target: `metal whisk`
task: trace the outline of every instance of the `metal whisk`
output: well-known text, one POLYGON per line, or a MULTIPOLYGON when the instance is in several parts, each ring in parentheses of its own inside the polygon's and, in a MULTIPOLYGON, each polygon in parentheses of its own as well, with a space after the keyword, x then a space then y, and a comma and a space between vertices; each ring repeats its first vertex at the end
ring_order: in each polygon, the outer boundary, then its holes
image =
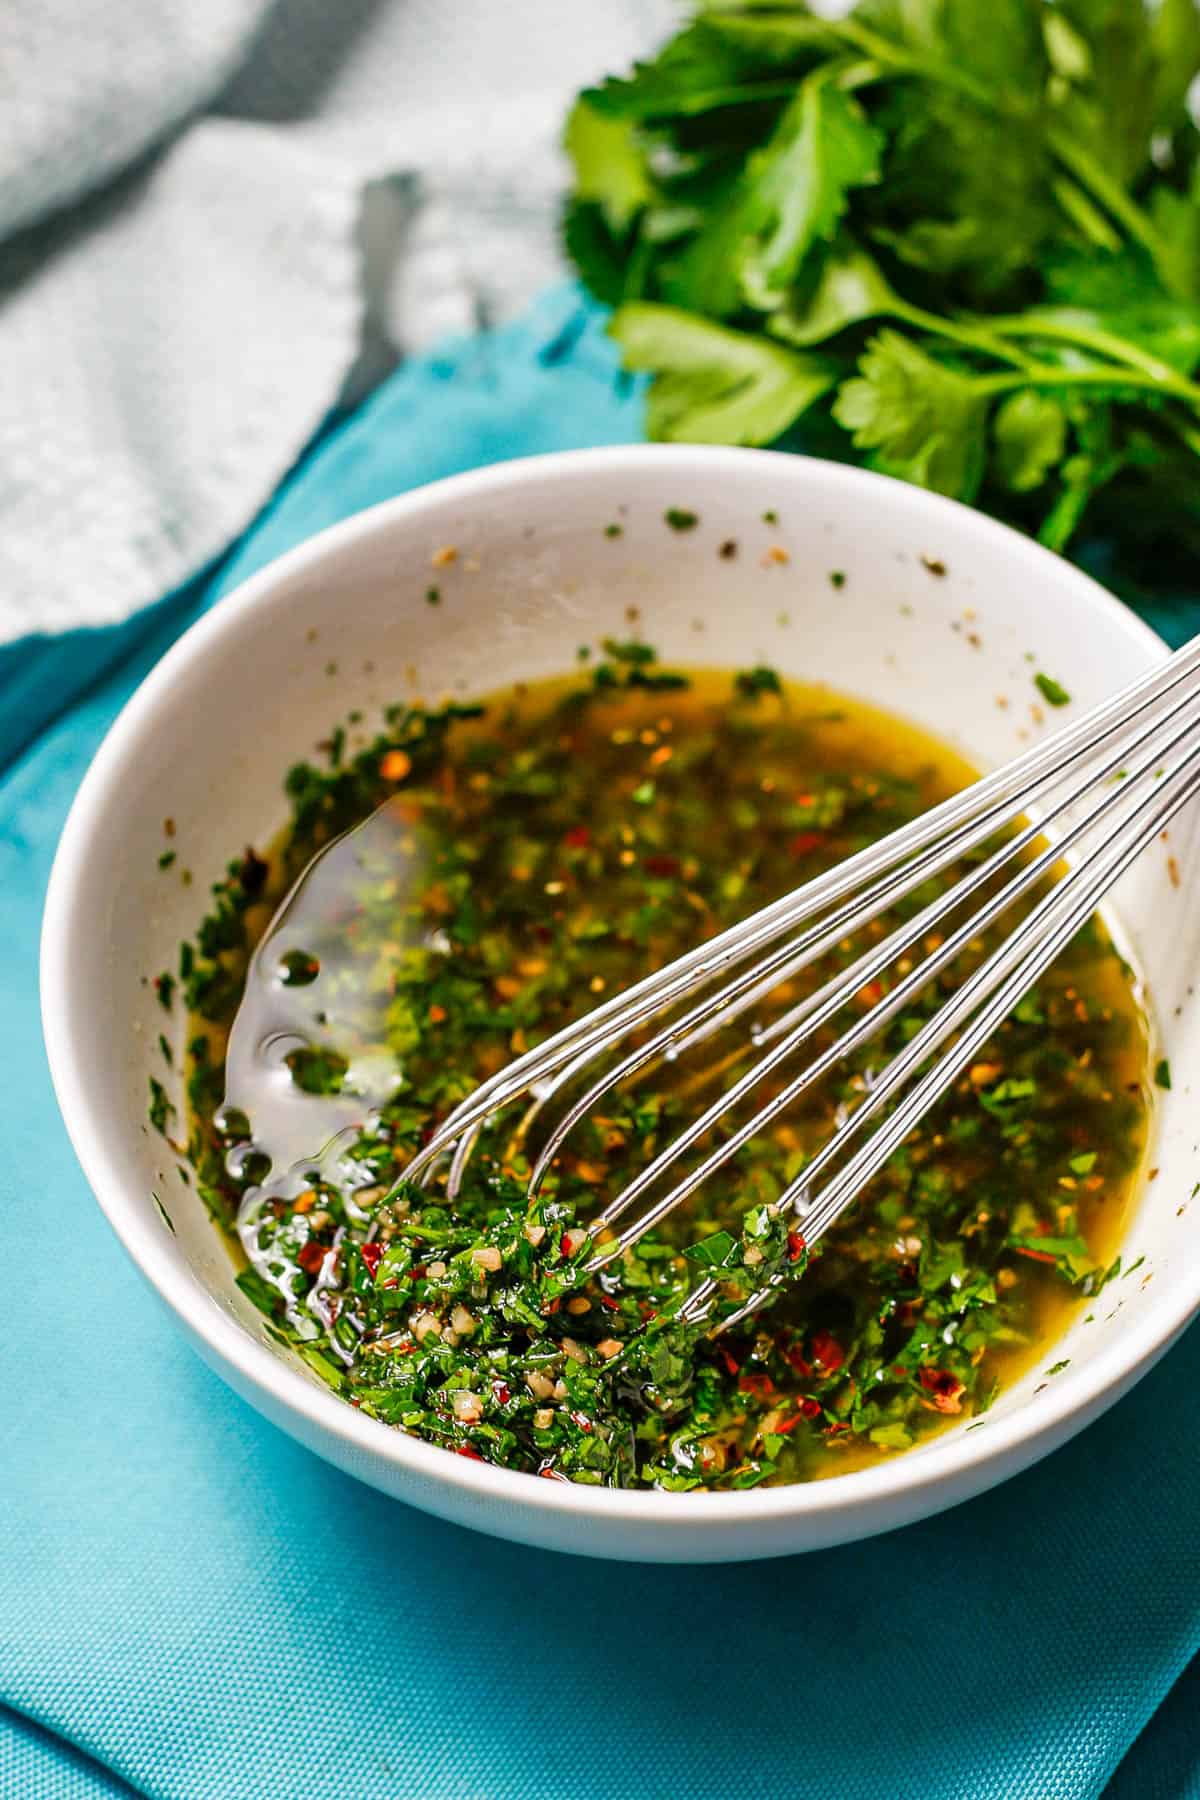
MULTIPOLYGON (((534 1197, 569 1134, 614 1088, 657 1062, 675 1062, 737 1020, 910 893, 998 833, 1006 833, 997 848, 796 1005, 737 1040, 751 1064, 610 1199, 591 1227, 593 1240, 606 1231, 587 1267, 597 1272, 662 1220, 823 1077, 873 1038, 972 943, 1027 894, 1044 890, 999 944, 955 987, 900 1052, 873 1073, 858 1104, 838 1121, 778 1200, 809 1249, 819 1241, 1060 953, 1138 854, 1200 790, 1200 644, 1199 637, 1153 672, 1011 763, 593 1009, 485 1081, 446 1118, 408 1168, 405 1180, 427 1179, 438 1160, 452 1152, 446 1192, 454 1198, 480 1132, 516 1101, 527 1101, 517 1129, 522 1138, 551 1095, 587 1080, 544 1139, 532 1165, 527 1191, 534 1197), (902 976, 820 1054, 787 1075, 786 1066, 813 1035, 890 968, 902 976), (776 1070, 786 1078, 764 1103, 677 1179, 674 1166, 776 1070), (938 929, 975 894, 978 904, 940 938, 938 929), (924 939, 934 946, 914 967, 905 954, 924 939)), ((707 1278, 691 1292, 680 1315, 698 1322, 712 1306, 720 1284, 707 1278)), ((784 1276, 776 1275, 718 1327, 724 1330, 760 1308, 784 1276)))

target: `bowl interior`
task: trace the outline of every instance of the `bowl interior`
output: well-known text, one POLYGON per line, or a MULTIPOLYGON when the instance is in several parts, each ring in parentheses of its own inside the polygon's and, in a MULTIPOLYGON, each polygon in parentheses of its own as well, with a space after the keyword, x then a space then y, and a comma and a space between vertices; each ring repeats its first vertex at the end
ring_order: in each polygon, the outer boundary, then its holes
MULTIPOLYGON (((757 661, 862 697, 931 729, 981 767, 993 766, 1114 690, 1164 653, 1154 637, 1077 572, 980 517, 887 481, 804 459, 738 452, 621 451, 539 461, 439 485, 338 528, 252 581, 175 649, 136 699, 104 749, 69 831, 46 953, 70 981, 50 982, 51 1040, 69 1041, 74 1084, 67 1108, 90 1175, 103 1157, 105 1204, 161 1236, 160 1253, 200 1307, 218 1307, 279 1358, 259 1315, 236 1290, 229 1258, 166 1144, 146 1126, 147 1076, 158 1075, 180 1107, 155 1045, 165 1020, 148 980, 176 964, 179 941, 195 929, 210 884, 243 846, 268 840, 286 817, 280 779, 352 707, 372 717, 396 699, 474 694, 572 666, 579 644, 638 631, 670 660, 738 667, 757 661), (1070 692, 1070 706, 1050 710, 1033 683, 1042 670, 1070 692), (176 865, 160 872, 165 820, 174 820, 176 865), (663 517, 673 507, 698 515, 691 529, 673 529, 663 517)), ((1069 1384, 1148 1308, 1194 1301, 1196 1278, 1189 1265, 1193 1081, 1200 1053, 1186 998, 1200 938, 1200 914, 1184 898, 1196 875, 1197 815, 1192 807, 1121 884, 1112 907, 1143 971, 1174 1084, 1159 1106, 1154 1165, 1127 1233, 1125 1260, 1141 1266, 1109 1287, 1048 1361, 1069 1363, 1053 1384, 1069 1384)), ((1050 1379, 1040 1365, 1000 1399, 984 1424, 1039 1404, 1050 1379)), ((905 1457, 919 1483, 923 1448, 905 1457)), ((296 1382, 316 1380, 297 1363, 296 1382)))

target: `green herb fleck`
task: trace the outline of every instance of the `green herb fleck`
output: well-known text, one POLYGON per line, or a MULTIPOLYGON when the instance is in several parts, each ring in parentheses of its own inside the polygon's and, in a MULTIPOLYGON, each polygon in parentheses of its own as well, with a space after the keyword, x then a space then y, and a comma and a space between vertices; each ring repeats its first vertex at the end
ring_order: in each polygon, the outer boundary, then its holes
POLYGON ((313 1095, 338 1094, 342 1089, 349 1065, 345 1057, 330 1049, 316 1046, 310 1046, 290 1052, 284 1059, 293 1081, 303 1092, 313 1095))
POLYGON ((764 665, 757 665, 749 669, 737 672, 734 679, 735 690, 740 696, 753 699, 767 694, 782 695, 782 684, 778 675, 773 669, 764 665))
POLYGON ((1035 676, 1035 684, 1050 706, 1059 707, 1067 705, 1071 697, 1068 691, 1053 678, 1039 671, 1035 676))
POLYGON ((148 1116, 151 1124, 162 1136, 167 1137, 169 1123, 176 1111, 163 1086, 156 1078, 149 1077, 150 1104, 148 1116))

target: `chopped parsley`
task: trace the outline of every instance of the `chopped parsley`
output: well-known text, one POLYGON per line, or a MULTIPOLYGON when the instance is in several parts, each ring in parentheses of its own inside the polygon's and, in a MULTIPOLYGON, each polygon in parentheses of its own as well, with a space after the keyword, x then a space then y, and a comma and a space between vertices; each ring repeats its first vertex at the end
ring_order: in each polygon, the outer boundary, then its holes
POLYGON ((1042 672, 1035 674, 1035 684, 1049 705, 1056 708, 1067 705, 1071 698, 1070 694, 1058 681, 1042 672))
MULTIPOLYGON (((404 1173, 430 1127, 479 1082, 560 1023, 914 815, 946 791, 927 755, 890 765, 845 708, 813 707, 762 666, 720 679, 664 669, 648 644, 611 638, 574 678, 481 706, 395 707, 372 742, 288 771, 289 826, 268 852, 235 854, 178 969, 190 1017, 185 1060, 187 1159, 201 1203, 251 1252, 237 1285, 316 1375, 370 1416, 468 1457, 572 1482, 685 1491, 796 1481, 901 1453, 943 1422, 983 1414, 1008 1373, 1037 1355, 1053 1322, 1112 1275, 1101 1254, 1104 1220, 1118 1214, 1144 1139, 1144 1100, 1129 1084, 1145 1048, 1121 962, 1097 926, 1085 930, 980 1055, 967 1078, 904 1143, 837 1227, 812 1250, 778 1202, 842 1107, 853 1107, 880 1051, 903 1047, 939 996, 924 995, 827 1085, 746 1145, 690 1205, 597 1275, 585 1274, 598 1208, 696 1113, 685 1066, 652 1068, 610 1094, 572 1133, 533 1202, 526 1198, 530 1146, 504 1125, 481 1136, 453 1203, 442 1172, 422 1191, 404 1173), (255 1125, 266 1089, 226 1093, 224 1046, 235 1017, 248 1030, 263 992, 287 1014, 292 1047, 264 1076, 310 1124, 313 1162, 275 1171, 255 1125), (246 970, 263 920, 322 851, 368 820, 372 836, 331 910, 296 913, 243 1007, 246 970), (675 1315, 699 1279, 719 1281, 718 1317, 776 1272, 790 1276, 773 1308, 717 1339, 675 1315), (785 695, 786 706, 746 706, 760 694, 785 695), (339 1160, 316 1156, 338 1130, 339 1160)), ((152 1078, 150 1120, 165 1135, 176 1109, 152 1078)), ((807 971, 761 1017, 811 990, 807 971)))
POLYGON ((747 698, 755 698, 767 694, 782 694, 782 686, 778 674, 772 669, 763 665, 758 665, 747 670, 738 672, 735 678, 735 689, 738 694, 747 698))

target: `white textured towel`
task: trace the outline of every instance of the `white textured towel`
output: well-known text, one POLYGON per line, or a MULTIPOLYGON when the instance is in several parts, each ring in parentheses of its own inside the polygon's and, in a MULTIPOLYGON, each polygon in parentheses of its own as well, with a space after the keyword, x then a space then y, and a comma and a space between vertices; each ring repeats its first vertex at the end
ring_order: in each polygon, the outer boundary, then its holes
POLYGON ((560 271, 554 219, 563 175, 556 142, 572 91, 665 35, 678 13, 672 0, 238 0, 6 0, 0 12, 0 639, 120 620, 202 568, 248 523, 336 401, 374 379, 404 349, 512 310, 560 271))

